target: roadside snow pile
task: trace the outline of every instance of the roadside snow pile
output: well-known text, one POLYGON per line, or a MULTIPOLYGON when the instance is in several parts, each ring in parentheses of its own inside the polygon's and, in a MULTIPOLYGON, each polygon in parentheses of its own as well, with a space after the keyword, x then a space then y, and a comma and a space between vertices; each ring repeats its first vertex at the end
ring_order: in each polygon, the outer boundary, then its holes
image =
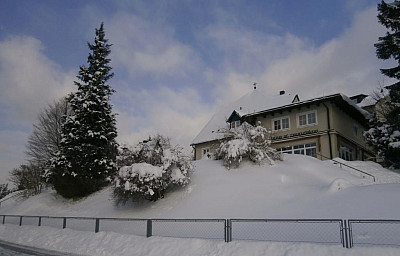
POLYGON ((119 234, 111 232, 101 232, 97 233, 78 231, 67 229, 62 230, 49 227, 18 226, 0 225, 0 239, 5 241, 33 247, 73 254, 86 255, 107 256, 112 255, 127 256, 136 255, 157 256, 161 255, 170 256, 184 256, 189 255, 194 256, 207 255, 230 256, 241 256, 245 255, 260 256, 266 255, 275 256, 315 255, 356 256, 360 255, 367 256, 383 255, 388 256, 395 256, 399 255, 400 248, 380 247, 357 247, 350 249, 343 248, 342 245, 331 245, 300 243, 278 242, 234 241, 229 243, 219 240, 189 239, 182 239, 162 237, 151 237, 149 238, 130 235, 119 234))

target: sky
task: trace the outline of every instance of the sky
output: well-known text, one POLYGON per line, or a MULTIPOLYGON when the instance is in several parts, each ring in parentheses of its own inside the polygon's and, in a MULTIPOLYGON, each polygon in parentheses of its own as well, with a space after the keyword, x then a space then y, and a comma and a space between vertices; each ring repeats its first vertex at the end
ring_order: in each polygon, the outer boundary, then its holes
POLYGON ((377 22, 377 0, 340 0, 332 1, 310 0, 301 1, 289 0, 276 1, 214 0, 103 1, 2 0, 0 4, 0 183, 6 183, 11 170, 26 162, 25 147, 38 114, 49 104, 76 90, 74 83, 80 65, 86 64, 89 51, 86 42, 93 42, 95 30, 103 21, 106 35, 112 45, 110 57, 115 76, 108 83, 117 91, 111 98, 113 109, 117 114, 118 142, 132 145, 152 135, 159 134, 171 137, 172 142, 188 148, 192 140, 211 117, 220 107, 251 91, 253 82, 258 82, 258 89, 276 96, 280 90, 299 95, 300 99, 340 93, 350 96, 362 93, 370 94, 380 86, 391 83, 380 74, 379 68, 390 67, 391 62, 377 59, 373 45, 387 30, 377 22))

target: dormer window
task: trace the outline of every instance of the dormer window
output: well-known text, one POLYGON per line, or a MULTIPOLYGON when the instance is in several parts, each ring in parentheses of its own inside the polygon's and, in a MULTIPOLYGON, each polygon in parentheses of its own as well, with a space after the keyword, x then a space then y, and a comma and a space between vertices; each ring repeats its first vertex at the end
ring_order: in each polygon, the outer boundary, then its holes
POLYGON ((232 121, 231 124, 231 128, 235 128, 239 127, 241 123, 240 124, 240 120, 236 120, 238 121, 232 121))
POLYGON ((234 128, 236 128, 240 126, 241 124, 241 120, 240 122, 241 116, 237 111, 233 111, 232 113, 226 121, 229 125, 231 129, 234 128))

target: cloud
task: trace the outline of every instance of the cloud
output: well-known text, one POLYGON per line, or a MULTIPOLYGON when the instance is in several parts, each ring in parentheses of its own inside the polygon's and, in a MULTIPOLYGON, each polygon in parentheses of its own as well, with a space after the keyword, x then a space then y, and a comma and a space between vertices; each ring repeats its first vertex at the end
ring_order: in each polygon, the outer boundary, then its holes
POLYGON ((107 30, 113 44, 112 53, 113 60, 117 68, 127 69, 131 76, 142 75, 149 75, 157 77, 185 76, 189 73, 194 72, 197 66, 202 65, 200 59, 195 52, 189 47, 174 39, 174 31, 166 25, 160 25, 149 22, 133 14, 121 13, 117 13, 109 22, 107 26, 107 30))
POLYGON ((133 144, 150 136, 160 134, 171 137, 175 143, 179 143, 181 146, 188 147, 190 142, 197 134, 210 117, 211 106, 203 105, 199 94, 194 89, 186 88, 178 90, 166 87, 160 87, 153 90, 127 91, 122 93, 124 99, 136 103, 133 105, 127 104, 130 108, 121 109, 115 108, 118 113, 117 119, 119 136, 118 137, 119 142, 133 144))
POLYGON ((254 74, 261 71, 264 67, 272 63, 278 59, 285 58, 290 54, 303 48, 308 43, 306 39, 301 39, 291 34, 279 35, 264 33, 258 31, 254 31, 241 27, 234 27, 225 25, 209 26, 205 31, 206 35, 213 43, 223 57, 222 60, 224 66, 227 69, 254 74))
POLYGON ((17 131, 8 131, 10 130, 4 131, 0 130, 0 164, 1 162, 0 169, 0 183, 3 184, 8 182, 9 172, 16 168, 20 165, 24 163, 24 157, 23 153, 25 149, 24 145, 25 145, 28 135, 28 133, 17 131))
POLYGON ((254 82, 258 82, 258 88, 263 89, 272 94, 276 94, 281 90, 299 94, 302 99, 340 92, 350 96, 360 93, 371 93, 378 85, 378 81, 383 80, 379 70, 384 64, 375 55, 374 43, 378 42, 378 37, 385 33, 385 29, 377 22, 375 6, 357 12, 350 25, 341 35, 328 41, 321 45, 314 45, 308 38, 300 38, 290 34, 280 35, 271 35, 265 32, 252 31, 218 25, 207 30, 206 34, 223 54, 222 59, 224 66, 218 73, 211 72, 210 78, 217 84, 213 91, 218 105, 231 101, 250 91, 254 82))
POLYGON ((1 164, 0 169, 0 183, 7 182, 8 173, 13 169, 24 163, 24 151, 28 136, 32 128, 32 124, 36 119, 37 115, 46 105, 54 100, 64 96, 72 90, 74 76, 69 72, 63 72, 61 68, 45 56, 44 52, 44 48, 41 42, 33 37, 25 36, 14 36, 6 39, 0 42, 0 149, 0 160, 1 164))
POLYGON ((1 94, 0 94, 3 123, 5 122, 11 125, 30 125, 35 119, 38 112, 49 103, 65 95, 72 90, 74 76, 70 73, 63 72, 62 69, 44 55, 44 48, 41 42, 33 37, 25 36, 14 36, 6 39, 0 42, 0 84, 1 94))
POLYGON ((352 24, 342 35, 325 43, 319 47, 307 48, 298 51, 266 68, 260 79, 263 84, 270 86, 273 91, 286 90, 311 97, 340 92, 351 96, 360 93, 369 93, 378 86, 378 81, 381 76, 379 72, 379 67, 383 64, 375 57, 375 49, 373 45, 377 42, 379 36, 383 35, 386 31, 377 23, 376 16, 376 7, 365 9, 356 15, 352 24))

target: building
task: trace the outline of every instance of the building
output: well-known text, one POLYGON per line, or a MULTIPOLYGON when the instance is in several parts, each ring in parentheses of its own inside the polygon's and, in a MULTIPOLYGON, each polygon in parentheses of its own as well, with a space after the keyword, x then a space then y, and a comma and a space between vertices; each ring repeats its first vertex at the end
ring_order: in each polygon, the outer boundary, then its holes
POLYGON ((367 129, 369 113, 358 106, 355 101, 342 94, 336 94, 305 100, 301 100, 298 95, 292 95, 281 91, 279 95, 271 96, 265 94, 259 90, 253 90, 214 115, 211 119, 195 138, 191 144, 195 151, 195 160, 201 159, 205 155, 215 152, 223 135, 221 131, 225 128, 233 129, 245 121, 253 125, 259 122, 266 128, 272 130, 272 146, 283 153, 311 155, 320 159, 329 159, 340 157, 346 160, 365 160, 375 156, 374 152, 366 143, 363 136, 363 131, 367 129))

